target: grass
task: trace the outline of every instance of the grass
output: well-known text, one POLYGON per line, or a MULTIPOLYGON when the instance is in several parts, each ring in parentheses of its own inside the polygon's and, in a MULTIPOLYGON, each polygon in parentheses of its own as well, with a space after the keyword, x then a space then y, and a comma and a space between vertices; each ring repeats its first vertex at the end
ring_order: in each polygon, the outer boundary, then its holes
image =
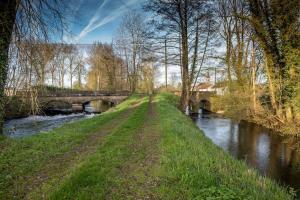
POLYGON ((270 179, 259 176, 255 170, 248 168, 244 162, 235 160, 221 149, 216 146, 207 138, 203 134, 190 119, 183 115, 174 105, 174 96, 169 94, 162 94, 156 98, 158 105, 158 110, 160 117, 160 126, 163 133, 163 137, 161 145, 162 152, 162 163, 160 175, 163 179, 162 183, 157 191, 160 195, 161 199, 253 199, 280 200, 293 198, 287 189, 281 187, 270 179))
POLYGON ((111 186, 118 184, 115 178, 117 175, 117 169, 121 167, 130 155, 132 153, 129 148, 133 141, 133 136, 142 125, 146 116, 147 106, 148 106, 147 102, 144 102, 133 115, 120 128, 107 137, 105 143, 98 149, 97 153, 89 158, 68 176, 52 193, 49 197, 51 199, 71 199, 75 197, 78 199, 105 199, 106 195, 110 193, 111 186))
POLYGON ((44 133, 33 136, 20 139, 12 139, 8 138, 0 140, 0 199, 10 198, 23 191, 21 185, 28 184, 27 178, 38 171, 53 158, 69 151, 73 148, 79 145, 90 135, 98 131, 104 124, 111 123, 112 121, 123 113, 127 111, 130 106, 131 105, 141 100, 138 96, 133 96, 128 100, 100 116, 90 119, 72 123, 63 126, 47 133, 44 133))
POLYGON ((93 119, 66 125, 53 131, 22 139, 5 139, 0 142, 1 151, 0 156, 0 199, 10 199, 20 192, 12 186, 19 186, 21 191, 26 179, 32 177, 34 173, 39 172, 48 161, 60 162, 52 158, 62 155, 67 155, 75 147, 87 141, 89 136, 110 124, 115 128, 109 129, 109 134, 104 135, 102 140, 94 142, 95 151, 89 152, 71 166, 67 165, 58 165, 60 170, 66 170, 59 178, 52 176, 41 183, 41 188, 37 190, 31 190, 23 196, 30 199, 162 199, 276 199, 280 200, 293 199, 293 194, 269 179, 259 176, 256 171, 247 167, 245 163, 234 159, 207 139, 191 120, 183 114, 176 107, 179 100, 172 94, 160 94, 148 103, 149 98, 132 97, 113 110, 93 119), (135 107, 129 115, 124 115, 131 107, 135 107), (122 118, 122 122, 116 123, 122 118))

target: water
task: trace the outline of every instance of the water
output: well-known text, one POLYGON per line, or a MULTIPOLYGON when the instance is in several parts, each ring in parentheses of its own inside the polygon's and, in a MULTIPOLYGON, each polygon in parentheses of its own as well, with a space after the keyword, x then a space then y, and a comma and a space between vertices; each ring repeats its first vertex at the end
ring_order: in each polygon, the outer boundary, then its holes
POLYGON ((95 116, 94 114, 88 115, 87 115, 83 113, 79 113, 77 114, 64 115, 46 116, 30 116, 26 118, 16 119, 10 120, 5 122, 4 127, 4 134, 11 137, 20 137, 33 135, 41 132, 45 132, 61 126, 66 123, 72 122, 84 119, 90 118, 95 116))
MULTIPOLYGON (((16 119, 10 120, 5 122, 4 127, 4 134, 10 137, 19 137, 28 136, 40 133, 49 131, 53 129, 61 126, 66 123, 72 122, 88 118, 94 117, 96 115, 93 113, 101 113, 106 111, 114 105, 109 102, 98 100, 92 101, 84 105, 84 110, 82 110, 82 105, 78 105, 79 109, 78 110, 85 113, 76 113, 65 115, 67 114, 58 114, 61 113, 69 113, 73 112, 72 109, 58 108, 52 109, 45 112, 54 116, 31 116, 26 118, 16 119)), ((77 112, 77 110, 73 111, 77 112)))
POLYGON ((300 189, 300 139, 293 137, 283 137, 272 131, 256 124, 243 121, 238 123, 230 119, 218 117, 213 114, 202 114, 191 116, 197 125, 212 142, 231 154, 235 158, 243 160, 250 166, 257 169, 262 175, 267 176, 286 186, 290 186, 299 193, 300 189))
POLYGON ((104 112, 113 106, 113 104, 112 103, 100 100, 96 101, 92 101, 85 105, 85 112, 92 113, 99 113, 104 112))

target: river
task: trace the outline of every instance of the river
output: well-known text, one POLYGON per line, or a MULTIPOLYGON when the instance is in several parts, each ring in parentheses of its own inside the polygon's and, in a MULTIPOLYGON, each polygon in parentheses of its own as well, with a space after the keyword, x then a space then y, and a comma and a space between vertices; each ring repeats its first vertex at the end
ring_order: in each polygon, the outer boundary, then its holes
MULTIPOLYGON (((100 113, 104 112, 114 105, 110 103, 101 101, 92 101, 84 106, 85 111, 81 113, 77 113, 59 114, 50 116, 44 115, 37 115, 19 119, 14 119, 5 121, 4 126, 4 134, 8 136, 13 138, 34 135, 42 132, 46 132, 58 127, 62 126, 63 124, 68 123, 93 117, 100 113)), ((66 112, 66 109, 58 109, 54 112, 52 109, 51 114, 56 113, 62 113, 66 112)), ((72 112, 72 110, 69 111, 72 112)))
POLYGON ((223 118, 211 113, 205 113, 197 115, 191 115, 192 119, 197 125, 212 142, 217 145, 237 159, 243 160, 250 166, 258 170, 263 176, 267 176, 279 182, 280 184, 294 188, 299 194, 300 186, 300 140, 294 137, 288 136, 282 136, 256 124, 243 121, 239 122, 239 123, 227 118, 223 118))
POLYGON ((30 116, 25 118, 17 119, 10 120, 5 122, 4 127, 4 134, 10 137, 21 137, 28 136, 36 134, 43 132, 46 132, 58 127, 62 126, 63 124, 72 122, 88 118, 94 117, 96 115, 92 114, 79 113, 75 114, 64 115, 46 116, 30 116))

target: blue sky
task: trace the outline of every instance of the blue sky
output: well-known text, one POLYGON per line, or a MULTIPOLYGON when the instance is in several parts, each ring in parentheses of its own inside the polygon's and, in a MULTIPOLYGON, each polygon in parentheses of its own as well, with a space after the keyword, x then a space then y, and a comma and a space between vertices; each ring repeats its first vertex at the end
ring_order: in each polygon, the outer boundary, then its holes
POLYGON ((63 37, 63 41, 70 43, 74 43, 89 44, 98 41, 107 42, 111 42, 113 37, 116 33, 122 18, 126 13, 134 10, 137 11, 142 11, 142 5, 147 0, 73 0, 74 11, 69 18, 70 18, 68 22, 71 34, 65 33, 63 37))
MULTIPOLYGON (((63 42, 77 44, 91 44, 95 42, 105 42, 110 43, 113 39, 122 20, 122 18, 127 12, 136 11, 143 13, 142 6, 147 0, 69 0, 73 11, 68 18, 68 22, 71 34, 65 33, 63 37, 63 42)), ((164 68, 160 66, 159 71, 158 82, 163 83, 164 81, 164 68)), ((178 75, 181 73, 178 66, 169 66, 169 78, 172 71, 178 75)))

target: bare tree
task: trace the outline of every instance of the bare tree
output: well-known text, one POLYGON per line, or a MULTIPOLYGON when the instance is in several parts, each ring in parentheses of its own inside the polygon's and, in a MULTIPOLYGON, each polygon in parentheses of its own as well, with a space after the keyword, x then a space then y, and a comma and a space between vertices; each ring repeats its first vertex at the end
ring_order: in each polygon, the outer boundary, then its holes
POLYGON ((123 18, 121 25, 119 29, 119 33, 117 37, 117 44, 122 51, 122 56, 126 62, 128 79, 130 86, 130 91, 135 92, 137 87, 142 59, 148 45, 147 42, 148 37, 147 24, 145 23, 141 14, 135 12, 131 12, 126 14, 123 18))
POLYGON ((121 77, 122 75, 122 68, 124 67, 122 59, 117 56, 114 51, 112 45, 106 44, 98 43, 94 44, 90 54, 89 60, 90 68, 88 75, 88 87, 95 90, 99 90, 103 89, 113 91, 120 89, 123 85, 122 81, 125 80, 121 77))
POLYGON ((79 54, 77 58, 75 72, 75 74, 77 78, 76 83, 74 87, 77 89, 81 89, 83 88, 82 81, 84 76, 86 72, 85 65, 85 61, 82 54, 79 54))
POLYGON ((181 71, 182 89, 181 93, 180 106, 183 111, 188 104, 191 86, 196 76, 199 62, 200 44, 204 42, 201 41, 202 35, 211 30, 207 28, 208 23, 207 22, 212 19, 211 5, 212 6, 211 1, 205 0, 149 0, 145 7, 145 9, 159 15, 160 19, 158 20, 154 20, 152 24, 155 24, 157 29, 164 32, 168 35, 168 46, 173 48, 173 54, 171 58, 175 60, 180 67, 181 71))
POLYGON ((8 67, 8 56, 9 48, 11 41, 13 33, 16 38, 23 39, 26 37, 46 38, 50 30, 56 30, 62 28, 62 18, 61 11, 64 9, 59 0, 55 0, 50 2, 46 0, 40 0, 36 1, 30 0, 4 0, 0 2, 0 71, 0 129, 1 129, 0 133, 2 134, 3 121, 4 117, 4 93, 6 82, 8 67))
POLYGON ((157 70, 157 66, 156 64, 157 58, 155 58, 152 54, 152 56, 150 55, 143 59, 141 70, 141 75, 140 79, 141 79, 140 87, 141 91, 146 92, 151 95, 153 94, 154 89, 155 77, 157 70))
POLYGON ((76 62, 78 55, 78 50, 75 45, 71 44, 66 46, 65 51, 66 60, 65 60, 67 67, 67 71, 69 75, 70 84, 70 88, 73 89, 73 80, 77 65, 76 62))

